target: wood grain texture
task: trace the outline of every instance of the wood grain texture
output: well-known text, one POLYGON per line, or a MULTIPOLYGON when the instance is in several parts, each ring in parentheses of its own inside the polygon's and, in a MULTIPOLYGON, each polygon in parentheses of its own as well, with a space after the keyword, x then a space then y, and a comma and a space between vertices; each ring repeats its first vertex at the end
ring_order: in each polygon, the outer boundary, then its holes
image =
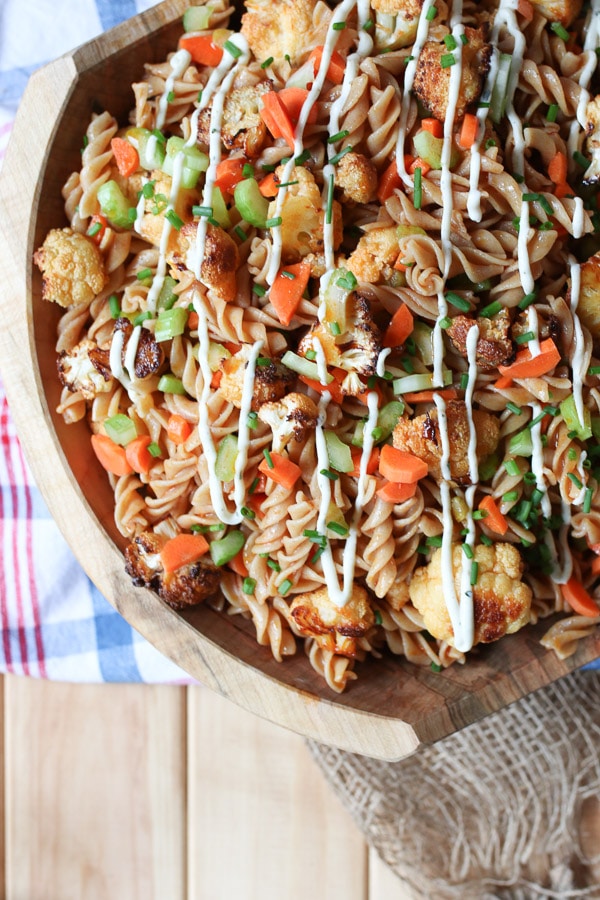
POLYGON ((312 670, 301 652, 283 664, 275 663, 267 649, 258 646, 247 624, 203 609, 184 615, 171 610, 148 591, 133 588, 123 569, 122 540, 113 523, 113 496, 105 475, 91 451, 85 424, 66 426, 54 411, 60 389, 55 374, 54 339, 60 309, 41 300, 41 279, 30 258, 48 230, 64 221, 60 189, 68 173, 79 166, 82 129, 94 108, 106 107, 122 118, 133 99, 124 87, 143 71, 143 62, 164 58, 168 48, 175 48, 179 27, 176 21, 187 0, 169 0, 73 52, 33 76, 18 116, 0 180, 0 274, 4 282, 0 305, 4 326, 0 331, 0 366, 18 431, 46 503, 84 568, 110 602, 155 646, 202 682, 256 714, 317 740, 378 758, 400 759, 424 741, 436 740, 472 722, 600 655, 600 632, 583 641, 575 655, 564 662, 538 645, 544 623, 474 654, 466 667, 456 666, 437 676, 387 657, 360 667, 361 678, 342 696, 334 695, 312 670))

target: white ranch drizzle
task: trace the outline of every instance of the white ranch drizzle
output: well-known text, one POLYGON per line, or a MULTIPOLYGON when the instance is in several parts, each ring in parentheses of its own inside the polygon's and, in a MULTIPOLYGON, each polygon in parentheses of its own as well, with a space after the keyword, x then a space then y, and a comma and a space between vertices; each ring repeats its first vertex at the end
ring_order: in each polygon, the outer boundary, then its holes
POLYGON ((572 391, 577 414, 582 427, 584 423, 585 408, 583 398, 583 383, 585 376, 584 338, 581 323, 577 311, 580 297, 581 277, 581 266, 571 254, 568 259, 570 269, 571 282, 570 299, 570 308, 573 319, 574 335, 574 350, 571 355, 572 381, 572 391))
POLYGON ((136 397, 135 380, 135 362, 142 330, 140 325, 134 327, 125 347, 125 331, 121 329, 115 331, 111 342, 109 358, 109 364, 112 374, 126 389, 130 398, 135 401, 136 397), (125 358, 123 361, 123 352, 125 348, 125 358))
POLYGON ((479 337, 479 329, 478 325, 473 325, 468 332, 466 342, 467 357, 469 365, 468 372, 468 380, 465 394, 465 398, 469 427, 469 434, 468 455, 471 485, 477 484, 479 480, 479 470, 477 452, 477 432, 473 417, 473 396, 477 379, 477 345, 479 337))
POLYGON ((569 155, 571 159, 579 147, 579 142, 581 135, 580 129, 586 130, 586 108, 590 98, 588 89, 597 65, 598 58, 596 52, 600 34, 600 0, 592 0, 591 7, 584 29, 585 36, 583 48, 583 52, 588 57, 580 71, 578 82, 582 90, 579 99, 576 112, 576 119, 571 123, 568 144, 569 155))
POLYGON ((165 82, 165 86, 160 98, 156 118, 156 128, 160 130, 163 128, 168 107, 168 97, 173 88, 175 80, 183 74, 191 63, 192 56, 186 49, 180 49, 171 57, 170 61, 171 71, 165 82))

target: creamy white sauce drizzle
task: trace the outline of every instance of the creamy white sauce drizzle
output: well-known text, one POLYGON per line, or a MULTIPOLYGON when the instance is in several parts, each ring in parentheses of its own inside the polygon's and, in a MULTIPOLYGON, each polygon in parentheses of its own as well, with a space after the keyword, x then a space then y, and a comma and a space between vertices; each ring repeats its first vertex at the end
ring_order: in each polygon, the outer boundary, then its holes
POLYGON ((583 399, 583 383, 586 373, 585 369, 584 338, 581 323, 577 311, 580 296, 581 280, 581 266, 571 254, 569 260, 571 282, 570 301, 570 308, 573 319, 574 337, 574 347, 571 355, 572 381, 572 389, 575 406, 580 423, 583 427, 585 412, 585 407, 583 399))
POLYGON ((581 136, 581 130, 586 131, 586 108, 590 99, 589 86, 597 65, 598 58, 596 52, 600 35, 600 0, 592 0, 591 7, 584 29, 585 34, 583 52, 587 57, 579 73, 578 83, 582 89, 576 111, 576 119, 571 123, 568 141, 569 158, 573 159, 573 154, 578 150, 581 136))
POLYGON ((162 129, 164 125, 169 102, 168 97, 172 90, 176 79, 182 76, 191 63, 192 58, 190 53, 184 49, 180 49, 172 56, 170 61, 171 71, 166 80, 164 89, 159 101, 156 119, 156 129, 162 129))
MULTIPOLYGON (((477 433, 473 416, 473 396, 477 379, 477 346, 479 335, 479 329, 477 325, 473 325, 468 331, 466 343, 467 357, 469 365, 468 374, 468 381, 465 393, 465 399, 469 428, 468 460, 471 484, 476 485, 479 480, 479 470, 477 452, 477 433)), ((472 502, 467 504, 470 510, 472 509, 472 502)))

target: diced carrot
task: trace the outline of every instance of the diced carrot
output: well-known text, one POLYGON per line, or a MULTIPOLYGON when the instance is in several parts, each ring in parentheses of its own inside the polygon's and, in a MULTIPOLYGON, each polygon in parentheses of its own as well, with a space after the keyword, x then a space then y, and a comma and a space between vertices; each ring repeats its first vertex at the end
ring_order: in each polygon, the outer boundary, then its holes
POLYGON ((517 378, 539 377, 547 373, 557 365, 560 360, 560 353, 551 337, 540 342, 540 352, 537 356, 533 356, 527 347, 517 353, 515 362, 507 366, 497 366, 501 374, 512 379, 517 378))
POLYGON ((412 314, 406 304, 402 303, 394 314, 390 323, 384 335, 383 342, 383 348, 389 348, 396 347, 403 344, 413 331, 414 325, 414 319, 412 314))
POLYGON ((589 550, 600 556, 600 543, 594 543, 596 544, 587 545, 589 546, 589 550))
POLYGON ((435 138, 443 138, 443 124, 437 119, 432 117, 422 119, 420 123, 422 129, 431 133, 435 138))
POLYGON ((222 379, 223 373, 220 369, 213 372, 210 385, 213 390, 216 390, 220 385, 222 379))
POLYGON ((494 387, 499 390, 510 388, 513 382, 512 378, 508 376, 502 376, 494 383, 494 387))
MULTIPOLYGON (((366 471, 370 475, 377 473, 380 456, 380 451, 379 447, 374 447, 371 453, 368 461, 366 471)), ((351 447, 351 456, 354 464, 354 468, 349 474, 354 477, 360 477, 360 470, 362 454, 362 449, 355 447, 351 447)))
POLYGON ((195 63, 212 67, 218 66, 222 59, 223 53, 223 48, 214 42, 211 35, 192 34, 182 35, 179 41, 179 49, 184 49, 188 51, 195 63))
POLYGON ((136 172, 139 167, 140 163, 138 151, 128 140, 118 137, 114 137, 111 141, 111 147, 119 173, 126 179, 136 172))
POLYGON ((147 435, 140 435, 128 443, 125 448, 126 460, 135 472, 147 474, 155 461, 155 460, 148 450, 148 448, 152 441, 151 437, 147 435))
POLYGON ((182 416, 174 413, 171 414, 167 423, 167 435, 175 444, 183 444, 191 434, 192 428, 191 424, 182 416))
MULTIPOLYGON (((304 105, 308 97, 309 90, 299 87, 287 87, 279 90, 278 95, 286 107, 290 119, 295 128, 297 124, 304 105)), ((318 111, 317 106, 313 104, 308 115, 307 122, 313 124, 317 121, 318 111)))
POLYGON ((394 267, 397 271, 406 272, 409 268, 406 264, 402 262, 403 257, 399 254, 398 258, 394 264, 394 267))
POLYGON ((462 124, 458 142, 461 147, 465 149, 471 148, 477 138, 478 128, 479 126, 477 116, 471 113, 465 113, 462 124))
MULTIPOLYGON (((342 84, 344 77, 346 63, 344 58, 339 52, 334 50, 327 70, 326 77, 335 84, 342 84)), ((309 56, 309 60, 313 60, 313 66, 315 77, 320 69, 324 48, 322 45, 316 47, 309 56)))
POLYGON ((380 178, 377 192, 377 196, 380 202, 383 203, 392 196, 395 190, 401 187, 402 181, 398 173, 396 161, 394 160, 386 169, 382 174, 380 178))
MULTIPOLYGON (((567 196, 575 196, 575 192, 569 185, 566 181, 555 184, 554 194, 559 200, 567 196)), ((564 234, 566 231, 563 226, 560 226, 563 230, 564 234)), ((556 226, 554 230, 560 230, 556 226)))
POLYGON ((420 157, 413 158, 405 157, 405 162, 407 158, 411 160, 409 164, 405 164, 406 169, 410 174, 414 175, 417 168, 421 168, 421 176, 424 177, 431 171, 431 165, 420 157))
POLYGON ((268 460, 264 459, 259 465, 259 471, 263 473, 272 480, 290 490, 301 475, 301 470, 299 466, 287 458, 275 452, 271 452, 270 457, 271 467, 268 460))
POLYGON ((260 193, 265 197, 269 199, 277 196, 279 183, 275 177, 275 173, 268 173, 258 184, 260 193))
POLYGON ((165 573, 170 574, 182 567, 194 563, 209 550, 209 543, 202 534, 182 533, 167 541, 160 552, 160 557, 165 573))
POLYGON ((90 224, 88 228, 87 233, 97 245, 101 244, 108 224, 106 217, 100 214, 95 214, 90 220, 90 224))
POLYGON ((479 505, 479 509, 487 513, 485 520, 486 523, 491 530, 503 536, 508 530, 508 522, 506 518, 500 511, 494 499, 491 495, 486 495, 481 501, 479 505))
POLYGON ((590 566, 590 570, 592 574, 596 576, 600 574, 600 557, 596 556, 593 560, 590 566))
POLYGON ((197 313, 193 310, 189 312, 187 323, 187 327, 191 330, 197 330, 199 323, 199 318, 197 313))
POLYGON ((335 380, 327 385, 323 385, 318 381, 299 374, 299 380, 300 380, 309 387, 321 394, 327 391, 330 393, 333 401, 339 405, 341 405, 344 399, 344 395, 341 390, 340 385, 335 380))
POLYGON ((548 175, 551 181, 556 185, 560 185, 565 183, 567 179, 567 160, 565 152, 558 151, 550 161, 548 168, 548 175))
POLYGON ((456 389, 452 388, 442 388, 444 389, 426 390, 418 392, 409 392, 402 395, 402 399, 411 404, 423 402, 434 401, 434 395, 437 395, 445 400, 449 400, 456 399, 458 395, 456 389))
MULTIPOLYGON (((308 91, 302 88, 285 88, 278 92, 274 91, 268 92, 261 95, 263 106, 260 112, 261 117, 274 138, 283 138, 291 149, 295 142, 295 130, 301 110, 308 95, 308 91)), ((316 121, 317 109, 314 105, 308 117, 308 122, 316 121)))
POLYGON ((409 452, 398 449, 388 444, 384 444, 380 450, 379 469, 380 474, 389 481, 395 483, 413 483, 428 475, 428 464, 423 460, 409 452))
POLYGON ((531 21, 533 19, 534 11, 532 4, 527 0, 518 0, 518 5, 517 7, 518 11, 527 21, 531 21))
MULTIPOLYGON (((373 388, 368 388, 364 391, 356 395, 355 394, 355 399, 367 406, 369 402, 369 395, 374 392, 378 395, 378 401, 377 405, 380 406, 383 398, 383 393, 380 387, 376 384, 373 388)), ((344 377, 346 374, 344 371, 344 377)))
POLYGON ((600 616, 600 609, 597 603, 591 596, 576 577, 572 576, 567 582, 561 586, 563 597, 576 613, 583 616, 591 618, 596 618, 600 616))
POLYGON ((258 515, 262 515, 262 505, 266 498, 266 493, 262 492, 255 491, 253 494, 247 497, 246 504, 251 509, 258 515))
POLYGON ((280 269, 270 289, 269 298, 281 323, 285 326, 289 325, 295 314, 310 277, 310 264, 306 262, 300 262, 295 264, 285 265, 280 269))
POLYGON ((123 476, 132 474, 133 470, 127 460, 124 446, 116 444, 106 435, 98 433, 91 436, 92 447, 96 456, 103 467, 107 471, 118 476, 123 476))
POLYGON ((236 343, 223 341, 223 346, 233 355, 237 354, 241 349, 243 345, 236 343))
POLYGON ((246 577, 248 574, 248 570, 244 560, 243 547, 227 564, 231 570, 242 577, 246 577))
POLYGON ((216 169, 216 176, 214 184, 223 192, 228 193, 232 193, 235 187, 243 178, 243 169, 247 161, 245 157, 237 157, 235 158, 222 160, 218 165, 216 169))
POLYGON ((379 497, 386 502, 395 503, 400 503, 414 496, 417 490, 418 482, 408 483, 403 483, 385 482, 376 492, 379 497))

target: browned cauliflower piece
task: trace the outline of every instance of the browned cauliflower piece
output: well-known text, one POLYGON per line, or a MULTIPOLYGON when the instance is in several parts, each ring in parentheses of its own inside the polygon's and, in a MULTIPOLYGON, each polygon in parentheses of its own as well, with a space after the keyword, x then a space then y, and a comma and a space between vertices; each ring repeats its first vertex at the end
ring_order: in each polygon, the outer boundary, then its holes
POLYGON ((241 30, 256 58, 261 61, 272 57, 276 61, 284 60, 288 55, 292 66, 304 52, 306 48, 323 42, 329 17, 321 16, 319 27, 314 26, 313 15, 317 0, 247 0, 246 5, 247 12, 242 16, 242 26, 241 30))
POLYGON ((56 361, 60 382, 72 392, 78 391, 86 399, 92 399, 98 394, 112 390, 113 382, 108 351, 100 349, 94 341, 87 339, 83 339, 68 352, 63 350, 56 361))
POLYGON ((355 657, 358 649, 357 640, 365 635, 375 622, 375 616, 370 604, 367 592, 362 586, 355 585, 349 602, 342 608, 337 607, 330 599, 326 587, 307 594, 298 595, 293 599, 290 609, 291 615, 302 635, 313 637, 318 645, 322 648, 350 658, 355 657))
MULTIPOLYGON (((521 579, 524 565, 518 550, 512 544, 501 542, 492 546, 476 545, 473 559, 478 565, 477 583, 473 587, 474 617, 474 644, 491 642, 517 631, 529 622, 532 596, 531 589, 521 579)), ((442 551, 440 547, 433 554, 429 564, 415 570, 409 585, 410 600, 423 617, 426 629, 438 640, 445 640, 454 647, 453 629, 443 594, 442 569, 442 551)), ((461 544, 454 544, 452 548, 455 593, 460 597, 461 568, 465 559, 461 544)))
MULTIPOLYGON (((165 357, 163 349, 150 331, 142 326, 136 351, 134 366, 134 374, 137 379, 142 379, 157 373, 163 365, 165 357)), ((124 331, 125 337, 122 353, 122 361, 125 362, 128 342, 135 328, 128 318, 120 317, 115 323, 113 334, 119 331, 124 331)))
POLYGON ((475 318, 464 315, 458 315, 452 319, 452 325, 445 331, 458 353, 466 359, 467 355, 467 338, 469 330, 476 324, 479 329, 476 352, 477 365, 484 371, 496 368, 498 365, 507 364, 514 352, 510 331, 511 324, 508 310, 503 309, 497 315, 488 318, 484 316, 475 318))
POLYGON ((377 48, 388 47, 396 49, 408 46, 414 43, 418 28, 419 19, 423 4, 423 0, 373 0, 371 6, 375 13, 375 43, 377 48))
POLYGON ((43 275, 42 290, 43 299, 54 302, 63 307, 90 303, 104 288, 108 281, 108 277, 101 252, 92 239, 69 228, 51 230, 47 235, 41 248, 35 251, 33 259, 43 275))
POLYGON ((136 586, 142 586, 152 589, 170 606, 175 609, 182 609, 198 604, 217 593, 221 575, 220 570, 204 559, 181 567, 173 573, 165 573, 160 556, 161 549, 168 539, 153 532, 142 532, 125 549, 126 571, 136 586))
POLYGON ((288 394, 278 401, 264 403, 258 411, 258 418, 272 429, 273 435, 273 448, 275 452, 281 452, 293 438, 296 442, 302 442, 306 439, 308 431, 316 428, 318 417, 318 410, 316 405, 307 395, 295 392, 288 394))
POLYGON ((584 174, 584 183, 589 184, 595 184, 600 178, 600 95, 598 95, 589 101, 586 107, 586 148, 591 157, 591 162, 584 174))
MULTIPOLYGON (((201 268, 201 281, 223 301, 229 302, 235 299, 237 291, 236 271, 239 264, 239 256, 236 243, 222 228, 208 224, 207 228, 204 249, 204 255, 201 268)), ((178 268, 184 267, 191 271, 195 270, 196 241, 198 225, 195 221, 184 226, 177 234, 177 246, 171 257, 172 264, 178 268)))
MULTIPOLYGON (((169 203, 172 187, 172 177, 159 170, 153 170, 150 175, 150 181, 154 187, 152 195, 144 200, 144 214, 136 220, 135 227, 140 236, 157 248, 161 242, 166 212, 169 203)), ((199 202, 199 193, 194 189, 180 189, 177 194, 174 210, 177 216, 184 222, 190 222, 193 218, 192 207, 199 202)), ((147 181, 141 173, 137 173, 129 178, 130 191, 135 195, 142 189, 147 181)), ((167 248, 168 252, 172 252, 177 246, 178 236, 177 230, 173 229, 169 237, 167 248)))
MULTIPOLYGON (((393 432, 393 446, 414 454, 428 463, 430 475, 437 479, 441 477, 442 440, 439 429, 437 408, 433 408, 424 414, 410 419, 406 415, 400 418, 393 432)), ((449 400, 446 406, 447 423, 450 449, 450 457, 449 462, 451 477, 459 483, 469 483, 469 472, 468 451, 470 432, 466 406, 463 400, 449 400)), ((483 410, 474 409, 472 414, 477 437, 477 458, 481 460, 493 453, 499 443, 499 423, 495 416, 483 410)))
MULTIPOLYGON (((301 166, 294 167, 289 177, 290 185, 286 192, 281 211, 282 258, 284 262, 296 262, 310 253, 318 254, 322 252, 324 244, 323 231, 325 217, 320 190, 311 172, 301 166)), ((333 246, 336 250, 343 239, 343 227, 340 203, 334 200, 332 208, 333 234, 333 246)), ((277 213, 277 200, 269 203, 268 218, 274 218, 277 213)), ((284 167, 280 166, 276 171, 276 180, 283 182, 284 167)))
POLYGON ((398 611, 404 607, 410 601, 408 584, 405 577, 400 577, 395 579, 389 588, 387 593, 384 598, 386 602, 393 610, 398 611))
MULTIPOLYGON (((260 115, 261 95, 272 89, 271 82, 263 82, 256 86, 245 86, 235 89, 226 96, 223 111, 221 133, 221 139, 225 147, 229 150, 240 148, 248 158, 254 158, 259 154, 266 137, 266 127, 260 115)), ((198 141, 208 147, 210 141, 212 105, 202 110, 198 122, 198 141)))
MULTIPOLYGON (((424 45, 417 63, 414 82, 414 92, 433 116, 443 122, 447 114, 451 67, 442 68, 441 57, 448 53, 445 44, 428 41, 424 45)), ((468 41, 462 48, 462 58, 461 81, 455 116, 458 120, 463 117, 467 107, 479 99, 483 86, 485 77, 489 69, 492 52, 491 44, 487 43, 484 25, 477 29, 466 26, 464 31, 468 41)))
POLYGON ((563 25, 568 27, 578 15, 582 7, 583 0, 530 0, 531 5, 541 13, 541 15, 553 22, 559 22, 563 25))
MULTIPOLYGON (((255 368, 254 388, 251 409, 257 412, 264 403, 275 402, 281 399, 295 379, 294 374, 277 359, 270 359, 268 364, 262 365, 257 364, 255 368)), ((222 360, 220 366, 222 374, 219 390, 223 397, 238 408, 241 408, 244 382, 244 375, 251 351, 250 345, 244 344, 239 352, 228 358, 222 360)))
POLYGON ((577 308, 577 314, 583 324, 589 331, 595 343, 600 339, 600 252, 595 254, 582 264, 581 269, 580 293, 577 308))
POLYGON ((359 281, 367 282, 373 284, 383 281, 389 281, 394 273, 393 267, 399 256, 399 243, 396 225, 370 230, 361 237, 356 248, 350 256, 346 264, 348 269, 352 272, 359 281))
POLYGON ((341 385, 341 389, 344 394, 355 396, 363 392, 366 386, 360 377, 367 378, 375 373, 379 354, 381 350, 381 332, 373 320, 369 300, 356 290, 348 295, 345 320, 339 334, 334 334, 327 322, 316 322, 298 344, 298 352, 305 356, 308 351, 318 352, 317 343, 321 348, 328 366, 334 366, 345 370, 347 374, 341 385))
POLYGON ((337 166, 335 175, 336 185, 343 189, 343 199, 362 204, 366 204, 373 200, 376 194, 378 182, 378 175, 374 163, 362 154, 350 152, 342 157, 337 166))

